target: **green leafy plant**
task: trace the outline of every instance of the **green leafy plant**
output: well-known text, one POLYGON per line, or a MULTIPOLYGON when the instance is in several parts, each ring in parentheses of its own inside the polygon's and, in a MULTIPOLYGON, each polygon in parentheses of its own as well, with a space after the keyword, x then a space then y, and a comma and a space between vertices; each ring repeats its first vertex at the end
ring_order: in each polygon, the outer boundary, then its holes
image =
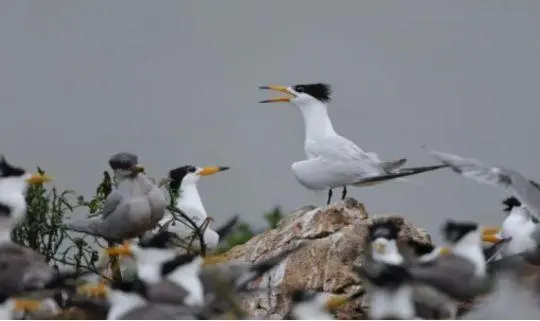
MULTIPOLYGON (((109 278, 98 264, 100 250, 110 245, 100 238, 94 236, 71 232, 65 229, 64 222, 70 219, 74 211, 87 212, 88 217, 94 217, 100 215, 105 200, 115 182, 114 178, 105 170, 102 181, 90 199, 71 190, 60 190, 53 186, 45 185, 35 185, 29 186, 26 197, 27 205, 27 216, 14 230, 12 234, 12 240, 19 244, 33 249, 43 255, 50 264, 58 266, 63 265, 71 266, 78 270, 89 270, 105 278, 109 278)), ((176 219, 192 228, 193 234, 186 243, 186 251, 192 251, 191 243, 198 238, 200 246, 197 250, 203 255, 207 254, 203 239, 204 229, 208 226, 209 220, 199 226, 173 205, 177 196, 168 188, 167 179, 161 179, 157 185, 166 190, 166 195, 170 195, 170 204, 167 209, 176 219)), ((262 231, 255 229, 245 222, 239 222, 217 250, 216 253, 222 253, 235 246, 243 244, 262 231)), ((283 216, 279 206, 264 214, 268 228, 274 228, 283 216)), ((113 270, 112 278, 122 278, 131 275, 133 271, 126 271, 122 277, 120 270, 113 270)), ((46 173, 42 169, 38 168, 39 173, 46 173)))

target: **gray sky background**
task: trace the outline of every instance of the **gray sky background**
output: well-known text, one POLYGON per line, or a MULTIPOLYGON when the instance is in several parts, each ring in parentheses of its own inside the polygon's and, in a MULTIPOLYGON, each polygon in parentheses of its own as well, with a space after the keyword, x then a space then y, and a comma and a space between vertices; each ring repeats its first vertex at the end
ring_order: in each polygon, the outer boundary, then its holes
MULTIPOLYGON (((220 223, 236 212, 252 223, 262 224, 261 213, 279 203, 287 211, 319 201, 314 194, 298 184, 290 170, 290 163, 303 158, 304 129, 300 112, 288 104, 258 105, 269 94, 257 91, 257 85, 327 81, 333 85, 335 94, 328 111, 337 130, 366 150, 378 152, 383 159, 409 158, 409 166, 435 162, 420 146, 424 145, 512 168, 532 178, 540 179, 540 153, 535 139, 540 136, 540 87, 540 1, 319 1, 311 0, 283 1, 31 1, 15 0, 0 2, 0 133, 3 151, 9 160, 31 168, 39 164, 56 177, 56 184, 91 196, 112 153, 123 150, 135 152, 152 176, 164 177, 170 168, 186 164, 231 166, 231 171, 200 180, 199 187, 208 212, 220 223)), ((436 233, 445 217, 474 219, 493 224, 502 221, 500 200, 507 195, 501 190, 460 178, 447 170, 413 178, 416 184, 392 183, 372 188, 350 188, 350 195, 364 202, 371 213, 398 213, 436 233)))

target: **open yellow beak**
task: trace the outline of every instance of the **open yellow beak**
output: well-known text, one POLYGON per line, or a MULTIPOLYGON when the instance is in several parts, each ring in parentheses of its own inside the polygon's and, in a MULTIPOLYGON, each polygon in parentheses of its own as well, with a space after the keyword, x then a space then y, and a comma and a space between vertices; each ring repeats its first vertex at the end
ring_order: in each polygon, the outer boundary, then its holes
POLYGON ((501 229, 501 227, 493 226, 487 226, 482 228, 482 234, 488 235, 489 234, 497 234, 501 229))
POLYGON ((212 175, 219 172, 224 171, 229 169, 229 167, 220 167, 214 166, 216 167, 204 167, 198 174, 198 175, 203 176, 207 176, 212 175))
POLYGON ((293 97, 295 96, 293 93, 289 92, 286 86, 269 85, 267 86, 260 86, 259 89, 271 90, 281 92, 286 94, 290 96, 291 97, 282 97, 265 100, 260 101, 260 103, 282 102, 290 102, 293 97))
POLYGON ((332 312, 334 311, 342 305, 348 302, 349 300, 349 296, 344 294, 342 295, 334 295, 326 301, 325 307, 327 311, 332 312))
POLYGON ((39 309, 41 306, 41 301, 37 300, 29 299, 14 299, 14 310, 18 312, 34 311, 39 309))
POLYGON ((137 173, 141 173, 145 171, 145 170, 144 166, 140 164, 137 164, 133 167, 134 169, 137 173))
POLYGON ((49 175, 41 174, 37 173, 26 179, 26 182, 29 184, 41 184, 52 181, 52 177, 48 176, 49 175))

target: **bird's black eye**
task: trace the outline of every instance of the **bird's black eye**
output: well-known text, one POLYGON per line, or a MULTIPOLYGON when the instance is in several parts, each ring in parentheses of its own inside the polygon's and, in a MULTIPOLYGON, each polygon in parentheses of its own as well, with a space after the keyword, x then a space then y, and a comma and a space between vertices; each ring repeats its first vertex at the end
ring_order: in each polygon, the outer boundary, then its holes
POLYGON ((189 166, 188 168, 188 172, 194 173, 195 171, 196 173, 196 168, 193 166, 189 166))
POLYGON ((296 87, 294 88, 296 92, 300 92, 298 93, 304 92, 305 89, 304 86, 300 85, 296 85, 298 86, 294 86, 296 87))

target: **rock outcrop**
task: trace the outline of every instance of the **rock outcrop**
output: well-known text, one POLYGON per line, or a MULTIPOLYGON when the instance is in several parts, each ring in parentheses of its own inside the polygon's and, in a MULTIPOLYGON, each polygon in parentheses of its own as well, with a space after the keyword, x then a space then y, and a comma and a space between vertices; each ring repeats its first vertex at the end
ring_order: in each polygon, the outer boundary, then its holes
MULTIPOLYGON (((337 294, 351 293, 362 289, 362 281, 351 269, 352 265, 361 262, 363 255, 363 244, 367 229, 373 220, 391 220, 401 225, 400 241, 410 237, 420 242, 430 243, 430 237, 426 231, 413 225, 397 215, 370 217, 362 204, 351 198, 323 208, 308 206, 300 209, 282 219, 277 227, 254 237, 246 243, 235 247, 223 254, 227 261, 241 263, 254 263, 277 254, 286 249, 295 248, 300 242, 308 242, 307 246, 300 249, 271 271, 255 282, 254 287, 273 288, 267 292, 259 292, 242 301, 242 306, 248 314, 258 318, 282 318, 290 309, 289 293, 296 289, 314 290, 337 294)), ((365 305, 361 297, 337 310, 337 317, 344 319, 361 319, 365 317, 365 305)))

